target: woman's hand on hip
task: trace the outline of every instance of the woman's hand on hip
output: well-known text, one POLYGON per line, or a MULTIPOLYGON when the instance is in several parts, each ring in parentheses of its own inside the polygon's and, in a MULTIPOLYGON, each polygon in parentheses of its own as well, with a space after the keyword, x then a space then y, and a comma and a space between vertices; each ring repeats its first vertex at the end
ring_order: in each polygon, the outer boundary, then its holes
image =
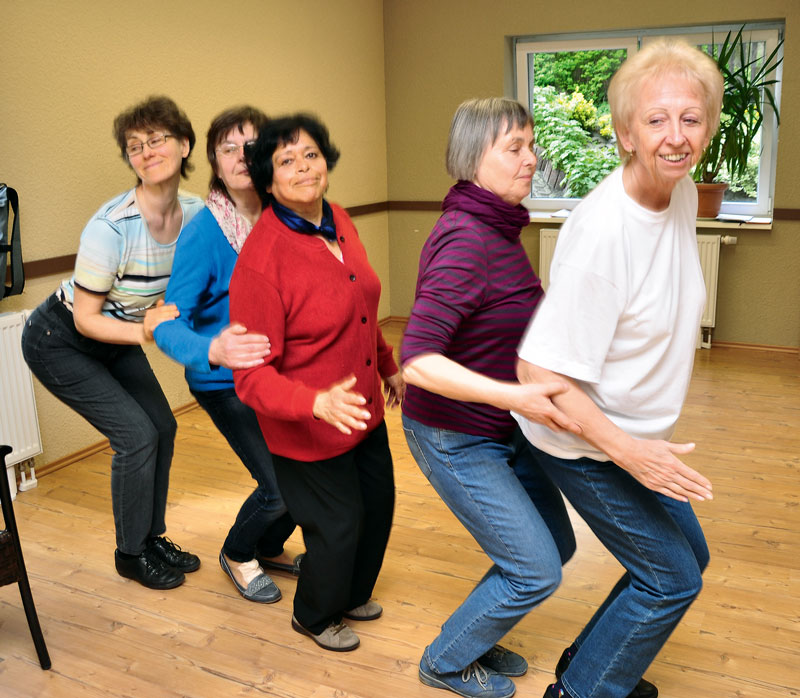
POLYGON ((353 390, 357 380, 353 374, 343 380, 333 384, 326 390, 317 393, 312 410, 314 417, 323 420, 345 434, 351 434, 353 429, 362 431, 367 429, 366 421, 371 418, 371 413, 362 407, 367 403, 364 396, 353 390))
POLYGON ((144 337, 145 341, 152 341, 154 330, 163 322, 169 321, 177 318, 180 314, 176 305, 171 303, 167 305, 163 299, 159 299, 155 306, 149 308, 145 313, 143 324, 144 337))
POLYGON ((384 379, 384 393, 386 406, 390 408, 395 408, 401 405, 405 395, 406 389, 406 385, 400 372, 395 374, 384 379))
POLYGON ((209 363, 233 370, 250 368, 264 364, 264 358, 270 353, 270 343, 267 336, 255 333, 248 333, 246 328, 242 324, 235 323, 226 327, 212 339, 208 353, 209 363))
POLYGON ((701 501, 713 499, 711 482, 701 474, 682 462, 678 456, 687 454, 694 450, 695 443, 684 443, 680 444, 661 440, 633 439, 623 455, 615 457, 614 461, 647 488, 677 500, 686 502, 690 499, 701 501))
POLYGON ((507 408, 529 420, 546 426, 555 432, 568 431, 577 435, 581 435, 581 428, 577 422, 568 416, 552 403, 551 398, 568 390, 567 382, 557 381, 538 383, 510 384, 511 398, 507 408))

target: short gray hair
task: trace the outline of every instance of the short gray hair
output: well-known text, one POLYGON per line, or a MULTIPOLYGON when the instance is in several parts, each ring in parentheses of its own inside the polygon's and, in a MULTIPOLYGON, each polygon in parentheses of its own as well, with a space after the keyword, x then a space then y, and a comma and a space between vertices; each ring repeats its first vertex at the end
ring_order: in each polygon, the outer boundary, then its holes
POLYGON ((472 181, 486 149, 494 143, 501 134, 501 129, 506 134, 515 127, 524 128, 529 125, 533 128, 533 120, 529 112, 518 102, 505 98, 469 99, 459 105, 452 120, 446 153, 446 166, 448 172, 454 179, 472 181))

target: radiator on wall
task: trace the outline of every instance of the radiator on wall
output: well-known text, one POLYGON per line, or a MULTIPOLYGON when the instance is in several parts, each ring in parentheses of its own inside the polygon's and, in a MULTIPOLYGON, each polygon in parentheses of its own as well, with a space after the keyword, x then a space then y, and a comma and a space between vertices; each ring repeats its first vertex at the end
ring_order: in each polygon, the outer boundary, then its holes
POLYGON ((42 453, 41 440, 34 396, 32 375, 22 356, 21 345, 21 335, 27 316, 26 312, 0 314, 0 442, 10 446, 14 449, 6 460, 12 493, 16 493, 16 482, 14 465, 42 453))
MULTIPOLYGON (((715 325, 715 320, 717 300, 717 288, 720 244, 736 244, 736 237, 702 234, 697 236, 699 256, 706 288, 707 298, 701 321, 701 336, 698 345, 709 349, 711 345, 711 330, 715 325)), ((539 275, 542 282, 542 287, 546 290, 549 285, 550 268, 559 231, 558 229, 540 229, 540 250, 539 275)))

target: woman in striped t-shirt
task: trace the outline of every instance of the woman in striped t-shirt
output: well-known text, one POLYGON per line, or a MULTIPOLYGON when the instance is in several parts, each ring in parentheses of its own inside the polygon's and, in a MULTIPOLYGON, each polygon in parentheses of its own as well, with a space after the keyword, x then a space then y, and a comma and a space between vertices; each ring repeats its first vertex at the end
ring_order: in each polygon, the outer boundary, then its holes
POLYGON ((137 176, 137 186, 105 203, 90 220, 82 233, 73 276, 32 313, 22 337, 23 354, 33 373, 50 392, 81 415, 108 438, 114 453, 111 470, 112 504, 116 530, 115 562, 118 573, 153 589, 174 588, 184 582, 184 573, 198 569, 201 560, 164 538, 166 499, 177 422, 141 347, 159 323, 176 315, 175 307, 163 305, 163 296, 171 270, 176 240, 184 225, 204 206, 200 198, 178 194, 179 179, 190 170, 188 159, 196 139, 190 121, 172 100, 154 96, 117 116, 113 130, 123 157, 137 176))
POLYGON ((521 200, 529 193, 534 166, 532 118, 520 104, 503 98, 466 101, 454 114, 447 151, 447 171, 458 181, 443 200, 443 213, 422 250, 415 300, 402 346, 403 376, 408 386, 402 413, 407 442, 418 464, 439 495, 479 543, 493 563, 476 588, 445 623, 439 636, 425 649, 418 674, 424 684, 456 691, 459 695, 507 698, 516 690, 509 676, 520 676, 528 669, 526 660, 496 644, 527 612, 554 590, 560 581, 561 565, 574 553, 574 538, 561 495, 537 467, 510 409, 551 428, 577 431, 577 426, 552 405, 548 396, 566 390, 566 384, 520 385, 515 378, 515 348, 543 292, 520 241, 521 230, 530 220, 521 200))

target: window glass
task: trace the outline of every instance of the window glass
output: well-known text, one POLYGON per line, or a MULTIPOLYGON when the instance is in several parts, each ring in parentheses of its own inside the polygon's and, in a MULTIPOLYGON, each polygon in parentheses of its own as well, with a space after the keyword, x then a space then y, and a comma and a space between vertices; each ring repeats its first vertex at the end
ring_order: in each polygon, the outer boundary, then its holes
MULTIPOLYGON (((571 208, 619 163, 606 95, 609 80, 625 58, 646 44, 662 36, 679 36, 716 57, 729 30, 735 35, 738 26, 673 30, 649 30, 616 36, 597 34, 580 36, 520 38, 516 40, 516 76, 517 98, 531 109, 534 117, 538 163, 530 200, 525 202, 530 209, 548 211, 571 208)), ((723 169, 718 179, 729 182, 722 213, 765 215, 771 214, 775 155, 777 147, 777 123, 771 105, 762 98, 753 108, 763 120, 754 138, 750 156, 742 172, 731 174, 723 169)), ((745 30, 745 63, 756 71, 779 42, 779 28, 745 30)), ((772 86, 777 105, 780 97, 780 83, 772 86)), ((742 60, 737 53, 730 67, 739 68, 742 60)), ((723 122, 731 117, 723 112, 723 122)), ((774 78, 780 79, 780 68, 774 78)))

